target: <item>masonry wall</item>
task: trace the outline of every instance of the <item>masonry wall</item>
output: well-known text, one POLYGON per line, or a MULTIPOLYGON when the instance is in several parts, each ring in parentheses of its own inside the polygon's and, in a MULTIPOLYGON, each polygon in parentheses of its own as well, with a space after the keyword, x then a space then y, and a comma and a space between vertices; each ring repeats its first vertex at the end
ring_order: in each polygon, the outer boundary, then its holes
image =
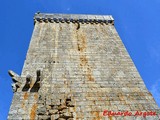
MULTIPOLYGON (((31 41, 21 76, 20 76, 22 84, 20 88, 15 92, 9 114, 8 119, 44 119, 61 120, 66 119, 70 120, 74 119, 83 120, 94 120, 122 118, 122 116, 116 117, 111 117, 103 116, 103 110, 122 111, 141 111, 156 110, 158 108, 152 96, 145 87, 144 83, 125 48, 113 24, 95 23, 69 23, 36 21, 31 41), (29 87, 25 87, 26 83, 26 79, 29 74, 31 80, 29 87)), ((134 116, 126 117, 125 120, 137 118, 134 116)), ((152 119, 149 116, 148 119, 152 119)))

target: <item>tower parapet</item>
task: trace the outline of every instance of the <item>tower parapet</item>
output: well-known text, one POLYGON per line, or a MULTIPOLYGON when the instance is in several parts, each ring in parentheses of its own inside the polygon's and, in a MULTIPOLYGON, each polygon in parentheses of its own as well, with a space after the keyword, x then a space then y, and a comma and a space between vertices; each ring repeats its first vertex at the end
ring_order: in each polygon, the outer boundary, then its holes
POLYGON ((112 16, 110 15, 86 15, 70 14, 51 14, 37 13, 36 15, 35 13, 34 19, 35 21, 42 22, 54 22, 59 23, 57 22, 65 23, 63 22, 70 23, 68 22, 77 23, 75 22, 84 23, 88 23, 95 24, 93 23, 97 24, 99 23, 103 24, 101 23, 108 24, 114 24, 114 20, 112 16))

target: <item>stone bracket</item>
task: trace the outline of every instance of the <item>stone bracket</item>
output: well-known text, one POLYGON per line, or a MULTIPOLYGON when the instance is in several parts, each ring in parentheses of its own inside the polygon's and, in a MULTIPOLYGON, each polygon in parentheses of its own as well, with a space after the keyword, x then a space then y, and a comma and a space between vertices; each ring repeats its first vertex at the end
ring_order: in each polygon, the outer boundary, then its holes
MULTIPOLYGON (((38 91, 41 86, 42 76, 41 78, 42 74, 40 70, 37 70, 36 73, 36 80, 34 84, 35 85, 32 85, 33 81, 33 77, 32 76, 28 74, 25 79, 26 81, 23 88, 22 87, 22 91, 28 91, 31 87, 31 92, 38 92, 38 91)), ((13 83, 11 84, 13 91, 13 92, 17 92, 18 88, 20 88, 22 85, 22 78, 17 74, 11 70, 9 70, 8 73, 11 77, 13 81, 13 83)))
POLYGON ((94 23, 96 24, 101 23, 101 24, 105 23, 106 24, 110 24, 114 25, 114 20, 112 16, 110 15, 84 15, 80 14, 82 15, 74 14, 49 14, 39 13, 39 12, 35 14, 34 19, 34 23, 38 21, 39 22, 47 22, 45 23, 49 22, 54 23, 52 22, 59 23, 59 22, 64 23, 64 22, 68 23, 72 22, 73 23, 80 23, 84 24, 85 23, 90 24, 88 23, 94 24, 94 23))
POLYGON ((11 70, 9 70, 8 73, 11 77, 13 82, 15 82, 11 84, 13 91, 14 92, 16 92, 19 87, 20 87, 22 83, 21 84, 21 80, 20 76, 11 70))

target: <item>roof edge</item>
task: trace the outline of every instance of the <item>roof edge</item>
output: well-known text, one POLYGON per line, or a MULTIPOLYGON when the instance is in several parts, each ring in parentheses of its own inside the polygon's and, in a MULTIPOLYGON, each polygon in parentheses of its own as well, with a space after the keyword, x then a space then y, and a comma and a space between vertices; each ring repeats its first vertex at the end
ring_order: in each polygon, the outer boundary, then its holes
POLYGON ((34 20, 41 22, 43 21, 46 22, 71 22, 75 23, 73 22, 89 23, 104 23, 108 24, 109 23, 114 24, 114 20, 112 16, 110 15, 94 15, 78 14, 59 14, 53 13, 55 14, 45 13, 39 13, 39 12, 34 15, 34 20))

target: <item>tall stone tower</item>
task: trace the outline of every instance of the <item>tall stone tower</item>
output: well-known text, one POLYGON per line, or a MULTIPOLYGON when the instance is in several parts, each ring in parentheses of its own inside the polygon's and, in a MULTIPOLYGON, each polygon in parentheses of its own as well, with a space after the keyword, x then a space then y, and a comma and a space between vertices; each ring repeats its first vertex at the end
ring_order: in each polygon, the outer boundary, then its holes
POLYGON ((145 117, 149 120, 154 119, 158 119, 158 116, 153 115, 159 110, 153 98, 146 88, 137 70, 125 48, 114 26, 114 21, 112 16, 92 15, 46 14, 39 13, 34 15, 34 29, 29 48, 22 72, 20 76, 12 71, 8 71, 14 83, 12 85, 14 93, 13 100, 9 112, 8 119, 13 119, 17 120, 21 119, 40 120, 107 120, 124 119, 128 120, 141 119, 146 119, 141 115, 135 115, 135 111, 144 112, 150 111, 154 113, 145 117), (119 113, 121 112, 121 115, 108 114, 112 112, 119 113), (126 111, 126 114, 122 113, 126 111))

